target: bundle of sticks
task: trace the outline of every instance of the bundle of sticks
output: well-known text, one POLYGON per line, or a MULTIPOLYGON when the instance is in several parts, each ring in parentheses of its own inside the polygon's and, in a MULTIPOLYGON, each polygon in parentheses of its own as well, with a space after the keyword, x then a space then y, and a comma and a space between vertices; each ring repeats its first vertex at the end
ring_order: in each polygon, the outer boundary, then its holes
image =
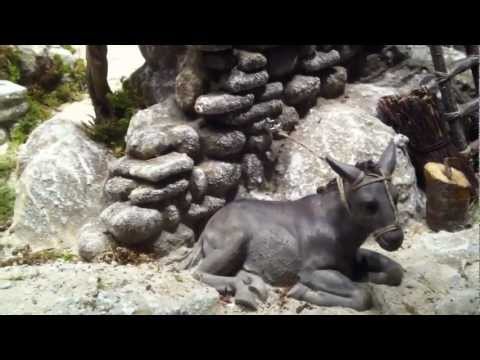
POLYGON ((464 173, 472 186, 473 198, 477 198, 478 180, 468 159, 461 155, 450 139, 448 126, 442 117, 439 110, 440 106, 438 99, 425 88, 413 90, 408 96, 389 96, 381 98, 378 105, 378 114, 384 123, 392 127, 395 131, 408 137, 410 141, 408 146, 410 157, 415 168, 420 187, 425 188, 424 166, 429 162, 443 163, 445 158, 451 158, 456 168, 464 173))

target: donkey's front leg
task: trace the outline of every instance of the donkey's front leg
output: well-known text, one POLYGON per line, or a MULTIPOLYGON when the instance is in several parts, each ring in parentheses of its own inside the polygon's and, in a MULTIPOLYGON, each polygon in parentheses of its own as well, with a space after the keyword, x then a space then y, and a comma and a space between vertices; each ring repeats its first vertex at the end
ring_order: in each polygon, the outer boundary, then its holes
POLYGON ((368 281, 377 284, 382 284, 392 286, 396 286, 400 285, 403 277, 403 270, 400 264, 385 256, 379 253, 365 249, 359 249, 356 259, 355 270, 355 278, 361 281, 368 281))
POLYGON ((339 272, 334 270, 318 270, 311 272, 304 272, 300 273, 300 281, 289 291, 288 296, 300 300, 306 301, 319 306, 336 306, 353 308, 358 311, 368 310, 372 305, 371 295, 368 290, 353 282, 348 278, 339 272))

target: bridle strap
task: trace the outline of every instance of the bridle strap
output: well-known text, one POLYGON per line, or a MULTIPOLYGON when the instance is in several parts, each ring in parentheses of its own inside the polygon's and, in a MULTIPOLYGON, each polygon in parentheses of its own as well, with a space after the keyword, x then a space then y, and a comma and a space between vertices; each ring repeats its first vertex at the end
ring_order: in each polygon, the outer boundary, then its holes
MULTIPOLYGON (((377 230, 371 234, 377 239, 386 233, 397 230, 401 227, 398 225, 397 216, 397 212, 396 207, 388 186, 388 181, 391 181, 391 177, 384 175, 380 169, 381 175, 375 174, 366 174, 373 178, 365 180, 365 176, 363 176, 354 182, 351 188, 351 191, 355 191, 367 185, 378 182, 384 182, 386 192, 394 214, 395 220, 394 224, 389 225, 377 230)), ((350 216, 352 215, 351 211, 346 194, 343 180, 340 176, 336 178, 341 201, 345 207, 350 216)))

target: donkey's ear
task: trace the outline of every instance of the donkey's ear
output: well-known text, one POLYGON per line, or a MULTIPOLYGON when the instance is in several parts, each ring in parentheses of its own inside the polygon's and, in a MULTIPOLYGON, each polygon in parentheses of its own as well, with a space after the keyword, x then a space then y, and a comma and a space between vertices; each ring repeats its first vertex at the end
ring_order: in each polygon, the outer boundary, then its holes
POLYGON ((395 168, 396 164, 396 146, 393 140, 392 140, 387 147, 383 153, 378 163, 378 165, 382 171, 385 175, 390 176, 393 172, 395 168))
POLYGON ((353 183, 357 180, 363 175, 363 171, 354 166, 347 164, 342 163, 334 159, 327 155, 326 161, 335 172, 344 179, 351 183, 353 183))

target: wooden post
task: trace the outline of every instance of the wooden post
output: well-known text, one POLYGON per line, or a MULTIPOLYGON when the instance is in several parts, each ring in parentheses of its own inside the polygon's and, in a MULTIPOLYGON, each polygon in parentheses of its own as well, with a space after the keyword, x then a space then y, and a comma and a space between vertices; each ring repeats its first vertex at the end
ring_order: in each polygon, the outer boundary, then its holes
POLYGON ((427 210, 427 223, 430 228, 435 231, 445 230, 450 231, 458 230, 462 225, 466 224, 471 196, 471 186, 464 174, 460 171, 454 168, 446 160, 445 164, 430 162, 425 165, 424 172, 426 180, 427 210))
MULTIPOLYGON (((445 112, 450 113, 456 112, 458 109, 457 105, 454 99, 454 95, 449 80, 440 85, 440 89, 442 96, 442 101, 444 104, 445 112)), ((456 119, 450 125, 452 136, 452 140, 459 151, 463 151, 467 148, 467 144, 461 120, 456 119)), ((442 46, 438 45, 431 45, 430 49, 434 66, 436 72, 447 74, 448 72, 443 54, 442 46)))
MULTIPOLYGON (((477 64, 471 67, 471 69, 476 89, 477 93, 477 97, 479 93, 479 65, 477 61, 477 64)), ((479 56, 479 46, 477 45, 465 45, 466 54, 469 56, 479 56)))

